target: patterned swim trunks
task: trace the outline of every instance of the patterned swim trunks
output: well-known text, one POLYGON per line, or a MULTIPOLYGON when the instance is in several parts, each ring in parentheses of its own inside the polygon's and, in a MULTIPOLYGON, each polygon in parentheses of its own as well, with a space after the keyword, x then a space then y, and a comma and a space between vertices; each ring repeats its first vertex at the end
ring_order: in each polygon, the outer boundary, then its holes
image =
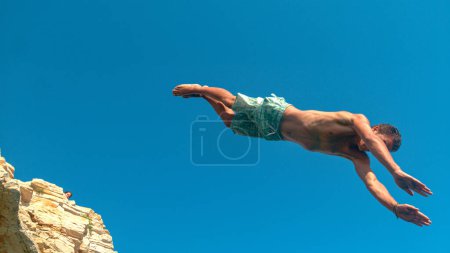
POLYGON ((283 140, 280 128, 280 125, 284 111, 290 104, 286 103, 284 98, 278 97, 272 93, 272 97, 260 98, 262 97, 252 98, 240 93, 237 93, 236 100, 232 107, 235 114, 232 120, 230 128, 236 134, 254 137, 260 137, 270 141, 283 140))

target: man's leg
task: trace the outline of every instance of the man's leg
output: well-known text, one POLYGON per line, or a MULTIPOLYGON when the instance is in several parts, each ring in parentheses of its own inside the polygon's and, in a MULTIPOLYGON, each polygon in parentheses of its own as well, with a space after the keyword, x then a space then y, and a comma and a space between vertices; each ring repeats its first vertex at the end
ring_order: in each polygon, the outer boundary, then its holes
POLYGON ((233 94, 226 90, 222 88, 213 87, 201 86, 197 84, 183 84, 176 86, 173 90, 173 95, 178 96, 184 96, 188 97, 188 95, 194 94, 198 94, 209 97, 213 99, 223 103, 226 107, 231 108, 236 98, 233 94))
POLYGON ((226 106, 221 102, 211 98, 207 96, 202 96, 206 101, 210 103, 210 104, 223 121, 227 127, 230 127, 232 119, 234 115, 234 114, 233 110, 232 110, 226 106))

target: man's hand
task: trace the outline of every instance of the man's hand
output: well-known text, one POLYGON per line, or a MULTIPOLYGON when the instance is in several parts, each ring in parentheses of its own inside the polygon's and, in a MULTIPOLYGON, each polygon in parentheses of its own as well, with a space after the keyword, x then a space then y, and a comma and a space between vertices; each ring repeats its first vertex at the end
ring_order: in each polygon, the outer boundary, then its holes
POLYGON ((425 197, 432 194, 431 190, 425 185, 415 178, 402 171, 394 173, 394 177, 395 181, 398 186, 412 196, 414 195, 413 191, 414 191, 425 197))
POLYGON ((415 224, 421 227, 425 224, 427 226, 431 224, 431 220, 417 209, 413 206, 406 204, 400 204, 396 206, 396 210, 398 217, 399 217, 404 220, 415 224))

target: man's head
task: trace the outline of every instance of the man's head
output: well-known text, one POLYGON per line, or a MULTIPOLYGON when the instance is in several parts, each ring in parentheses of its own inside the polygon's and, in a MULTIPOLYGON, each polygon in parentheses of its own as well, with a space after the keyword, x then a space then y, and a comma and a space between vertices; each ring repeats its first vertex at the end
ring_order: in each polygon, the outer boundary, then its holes
MULTIPOLYGON (((398 150, 400 148, 402 139, 400 133, 397 128, 389 124, 379 124, 374 126, 373 125, 372 129, 377 136, 385 143, 389 151, 394 152, 398 150)), ((362 139, 358 143, 358 148, 362 151, 368 151, 368 149, 362 139)))
POLYGON ((64 192, 65 196, 66 194, 67 199, 70 199, 72 197, 72 193, 69 191, 64 192))

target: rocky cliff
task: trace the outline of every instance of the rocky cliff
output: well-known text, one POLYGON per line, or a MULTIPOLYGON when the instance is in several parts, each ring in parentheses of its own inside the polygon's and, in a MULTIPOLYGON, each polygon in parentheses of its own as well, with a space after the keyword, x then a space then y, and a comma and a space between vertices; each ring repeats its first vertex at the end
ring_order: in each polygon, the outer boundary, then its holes
POLYGON ((4 158, 0 156, 0 253, 52 253, 56 252, 71 253, 114 253, 112 239, 102 220, 101 216, 89 208, 79 206, 66 198, 62 188, 40 179, 34 179, 30 182, 23 182, 14 178, 14 167, 7 163, 4 158))

